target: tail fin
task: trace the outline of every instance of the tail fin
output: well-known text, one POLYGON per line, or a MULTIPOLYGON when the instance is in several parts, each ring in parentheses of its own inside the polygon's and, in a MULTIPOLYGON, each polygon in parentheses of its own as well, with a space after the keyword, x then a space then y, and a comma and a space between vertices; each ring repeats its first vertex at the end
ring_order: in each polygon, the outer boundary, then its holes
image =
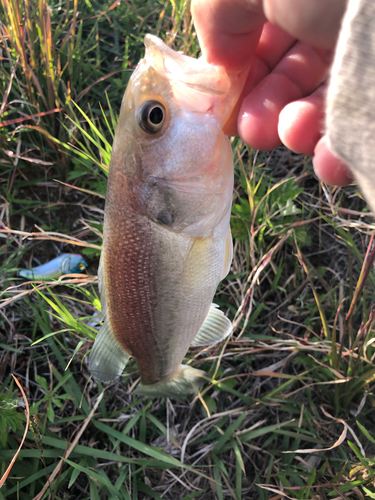
POLYGON ((187 365, 181 365, 179 370, 173 377, 157 383, 149 385, 144 385, 141 383, 133 393, 144 395, 152 398, 157 397, 166 397, 178 399, 185 399, 189 394, 196 393, 201 385, 206 382, 209 377, 207 373, 201 370, 195 369, 187 365))

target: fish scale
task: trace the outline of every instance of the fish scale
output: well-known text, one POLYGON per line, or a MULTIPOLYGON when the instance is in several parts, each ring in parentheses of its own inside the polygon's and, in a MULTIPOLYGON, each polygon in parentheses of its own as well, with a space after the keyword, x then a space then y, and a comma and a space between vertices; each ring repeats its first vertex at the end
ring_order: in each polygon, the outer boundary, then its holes
MULTIPOLYGON (((106 257, 104 261, 106 290, 108 290, 107 297, 108 316, 118 342, 132 355, 141 348, 146 352, 153 352, 157 347, 153 333, 153 319, 150 308, 155 296, 155 287, 153 278, 149 271, 149 263, 150 257, 149 253, 150 245, 147 241, 150 232, 148 227, 149 223, 145 218, 143 225, 133 214, 128 213, 126 218, 117 219, 115 213, 111 220, 117 221, 112 228, 110 222, 106 227, 109 237, 104 247, 106 257), (120 334, 125 324, 128 333, 126 343, 120 334), (143 235, 143 240, 136 237, 141 231, 143 235), (144 280, 147 275, 147 282, 144 280)), ((126 215, 123 205, 121 207, 126 215)))

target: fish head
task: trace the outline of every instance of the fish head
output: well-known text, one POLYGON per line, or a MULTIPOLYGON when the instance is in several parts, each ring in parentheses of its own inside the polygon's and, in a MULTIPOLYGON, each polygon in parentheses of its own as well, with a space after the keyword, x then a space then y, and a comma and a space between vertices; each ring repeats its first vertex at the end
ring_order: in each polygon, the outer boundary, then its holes
POLYGON ((67 273, 81 273, 85 272, 85 271, 88 266, 87 262, 84 259, 81 254, 71 254, 70 253, 68 263, 69 261, 68 268, 69 269, 66 269, 67 273))
POLYGON ((60 275, 80 273, 86 272, 85 271, 88 266, 87 263, 82 256, 83 255, 77 254, 64 253, 49 263, 51 266, 54 262, 56 266, 59 266, 60 271, 60 275))
POLYGON ((143 213, 159 224, 165 225, 177 232, 183 232, 196 236, 204 236, 223 219, 231 202, 233 182, 233 165, 229 143, 222 130, 241 92, 243 81, 240 74, 228 75, 222 67, 209 64, 202 59, 195 59, 173 51, 155 36, 147 35, 145 39, 146 53, 131 77, 123 101, 113 149, 111 167, 121 165, 122 172, 131 180, 132 192, 137 199, 138 205, 143 213))

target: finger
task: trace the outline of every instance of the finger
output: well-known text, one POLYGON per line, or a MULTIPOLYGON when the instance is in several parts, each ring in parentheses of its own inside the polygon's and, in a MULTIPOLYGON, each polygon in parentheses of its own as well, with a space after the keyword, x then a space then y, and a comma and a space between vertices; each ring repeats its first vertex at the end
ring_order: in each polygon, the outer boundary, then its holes
POLYGON ((268 22, 263 25, 262 32, 255 53, 258 58, 263 61, 270 71, 279 63, 292 47, 296 40, 293 36, 289 34, 277 25, 268 22))
POLYGON ((315 149, 313 161, 314 170, 319 179, 330 185, 341 186, 345 186, 353 182, 353 177, 349 168, 345 163, 331 152, 328 145, 328 139, 325 134, 318 143, 315 149))
POLYGON ((251 58, 249 63, 250 69, 245 85, 237 104, 232 113, 224 128, 224 132, 228 135, 238 135, 237 125, 238 117, 242 102, 244 99, 270 72, 281 60, 294 44, 295 39, 277 26, 267 22, 263 27, 262 33, 257 47, 254 54, 251 58))
POLYGON ((328 49, 334 49, 342 20, 346 7, 347 0, 263 0, 264 11, 267 19, 273 23, 277 24, 298 39, 311 44, 317 47, 328 49))
POLYGON ((248 64, 250 58, 256 49, 262 30, 262 26, 266 20, 262 12, 262 7, 248 0, 193 0, 191 6, 192 13, 203 55, 208 62, 215 64, 222 65, 229 70, 239 69, 248 64))
POLYGON ((314 150, 323 133, 324 125, 325 87, 326 86, 322 85, 308 97, 293 102, 285 106, 279 115, 278 128, 278 133, 282 143, 295 152, 304 154, 310 156, 314 155, 314 150))
POLYGON ((298 41, 270 74, 260 82, 254 90, 244 99, 239 116, 238 125, 238 130, 241 137, 246 143, 257 149, 265 150, 277 147, 281 142, 278 133, 278 124, 279 116, 283 108, 288 104, 311 94, 326 78, 329 60, 327 51, 316 50, 311 46, 298 41))

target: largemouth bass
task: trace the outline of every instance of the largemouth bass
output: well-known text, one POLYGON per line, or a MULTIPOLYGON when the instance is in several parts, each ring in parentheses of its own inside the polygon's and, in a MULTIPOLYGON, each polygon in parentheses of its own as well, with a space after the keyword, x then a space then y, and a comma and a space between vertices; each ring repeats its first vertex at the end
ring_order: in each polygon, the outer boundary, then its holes
POLYGON ((19 276, 27 280, 41 280, 46 281, 60 278, 62 276, 68 274, 83 273, 86 269, 88 265, 81 254, 72 254, 64 253, 59 256, 44 264, 35 267, 30 270, 20 270, 18 273, 19 276))
POLYGON ((175 52, 156 37, 147 34, 145 39, 146 53, 131 77, 123 99, 111 157, 105 207, 103 248, 99 268, 99 284, 104 322, 96 338, 89 360, 89 367, 94 376, 103 381, 111 381, 121 374, 130 356, 136 359, 142 380, 136 392, 153 397, 160 396, 182 398, 196 391, 205 380, 205 372, 181 364, 190 345, 206 345, 221 341, 231 332, 231 323, 212 302, 218 284, 228 273, 232 258, 232 241, 229 224, 233 189, 233 163, 230 145, 222 130, 239 96, 243 83, 241 75, 227 75, 223 68, 175 52))

